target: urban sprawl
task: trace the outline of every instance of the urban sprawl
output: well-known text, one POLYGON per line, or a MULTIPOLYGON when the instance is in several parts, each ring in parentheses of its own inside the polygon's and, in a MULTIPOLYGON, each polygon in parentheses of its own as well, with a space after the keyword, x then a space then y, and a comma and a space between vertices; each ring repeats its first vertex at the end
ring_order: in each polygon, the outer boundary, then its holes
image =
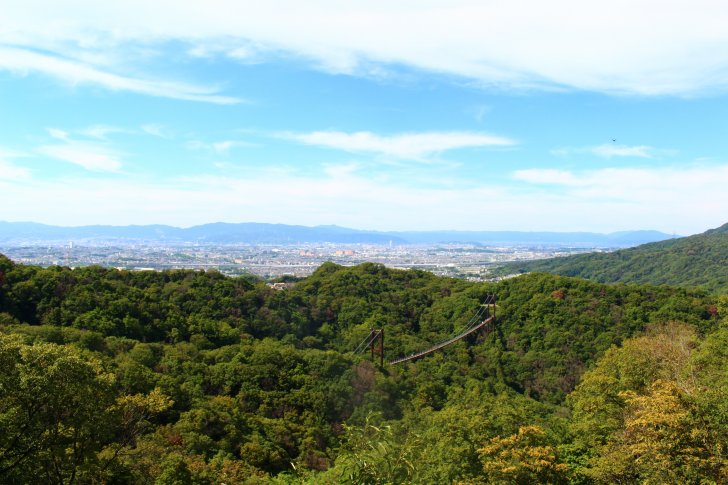
POLYGON ((479 281, 489 279, 490 270, 500 264, 510 261, 539 259, 598 250, 609 250, 609 248, 538 247, 530 246, 517 247, 489 246, 466 244, 405 245, 323 244, 281 245, 190 245, 168 246, 137 244, 111 245, 84 245, 80 243, 64 242, 57 244, 34 244, 0 247, 1 252, 17 262, 45 266, 55 265, 72 267, 94 265, 130 270, 213 269, 230 276, 250 274, 266 279, 274 279, 286 276, 304 277, 313 273, 318 266, 328 261, 347 266, 367 262, 380 263, 392 268, 427 270, 435 274, 479 281))

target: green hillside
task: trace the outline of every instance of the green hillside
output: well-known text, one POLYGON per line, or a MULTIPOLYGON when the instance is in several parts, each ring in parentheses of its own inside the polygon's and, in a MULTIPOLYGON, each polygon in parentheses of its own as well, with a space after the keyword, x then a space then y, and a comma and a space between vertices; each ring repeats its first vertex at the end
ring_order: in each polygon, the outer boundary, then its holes
POLYGON ((728 223, 720 227, 697 235, 642 245, 609 253, 594 253, 536 261, 513 263, 505 265, 497 271, 502 274, 533 272, 546 272, 559 275, 580 277, 599 282, 610 283, 615 282, 696 287, 715 293, 728 293, 728 223))
POLYGON ((75 269, 19 265, 0 255, 0 483, 330 484, 349 483, 723 483, 728 476, 728 427, 724 418, 728 413, 728 300, 697 290, 664 287, 603 284, 547 274, 530 274, 493 284, 465 282, 420 271, 391 270, 377 264, 343 267, 328 263, 290 289, 276 291, 259 282, 227 277, 212 271, 132 272, 93 267, 75 269), (488 293, 497 295, 499 317, 494 332, 474 335, 414 363, 381 367, 369 355, 350 352, 374 328, 385 328, 387 359, 423 349, 463 329, 488 293))

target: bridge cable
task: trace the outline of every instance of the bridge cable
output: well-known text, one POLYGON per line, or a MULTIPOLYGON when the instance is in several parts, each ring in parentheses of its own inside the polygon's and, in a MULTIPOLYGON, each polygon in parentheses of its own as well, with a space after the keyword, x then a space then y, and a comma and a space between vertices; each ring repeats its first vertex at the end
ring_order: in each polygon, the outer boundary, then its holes
POLYGON ((487 295, 485 302, 475 316, 470 319, 465 329, 452 338, 442 341, 423 351, 417 352, 401 358, 390 361, 390 364, 395 364, 421 357, 438 349, 443 348, 463 338, 469 334, 486 325, 492 323, 494 316, 489 316, 483 320, 480 320, 489 309, 489 305, 494 304, 495 295, 487 295))

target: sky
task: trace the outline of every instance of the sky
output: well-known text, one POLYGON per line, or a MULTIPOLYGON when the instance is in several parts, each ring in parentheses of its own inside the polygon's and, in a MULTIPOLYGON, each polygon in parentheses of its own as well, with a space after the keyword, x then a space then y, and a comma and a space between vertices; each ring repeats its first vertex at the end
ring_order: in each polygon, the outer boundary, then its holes
POLYGON ((92 224, 168 224, 183 227, 219 221, 328 225, 377 230, 438 230, 611 231, 648 229, 687 236, 728 222, 728 18, 728 3, 722 1, 614 0, 610 2, 498 0, 300 1, 167 0, 108 2, 77 0, 0 0, 0 219, 72 226, 92 224))

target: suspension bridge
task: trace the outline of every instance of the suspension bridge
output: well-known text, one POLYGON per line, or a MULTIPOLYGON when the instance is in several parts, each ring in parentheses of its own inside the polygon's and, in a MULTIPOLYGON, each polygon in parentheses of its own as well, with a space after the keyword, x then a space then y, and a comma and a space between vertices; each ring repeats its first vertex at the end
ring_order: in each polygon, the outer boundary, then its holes
MULTIPOLYGON (((424 350, 389 361, 390 366, 418 359, 450 345, 482 329, 489 331, 493 329, 496 318, 496 300, 495 295, 488 295, 478 311, 468 322, 463 329, 454 336, 448 339, 435 344, 424 350)), ((373 360, 376 351, 380 357, 380 365, 384 366, 384 329, 372 329, 369 334, 357 347, 354 351, 355 354, 370 349, 373 360)))

